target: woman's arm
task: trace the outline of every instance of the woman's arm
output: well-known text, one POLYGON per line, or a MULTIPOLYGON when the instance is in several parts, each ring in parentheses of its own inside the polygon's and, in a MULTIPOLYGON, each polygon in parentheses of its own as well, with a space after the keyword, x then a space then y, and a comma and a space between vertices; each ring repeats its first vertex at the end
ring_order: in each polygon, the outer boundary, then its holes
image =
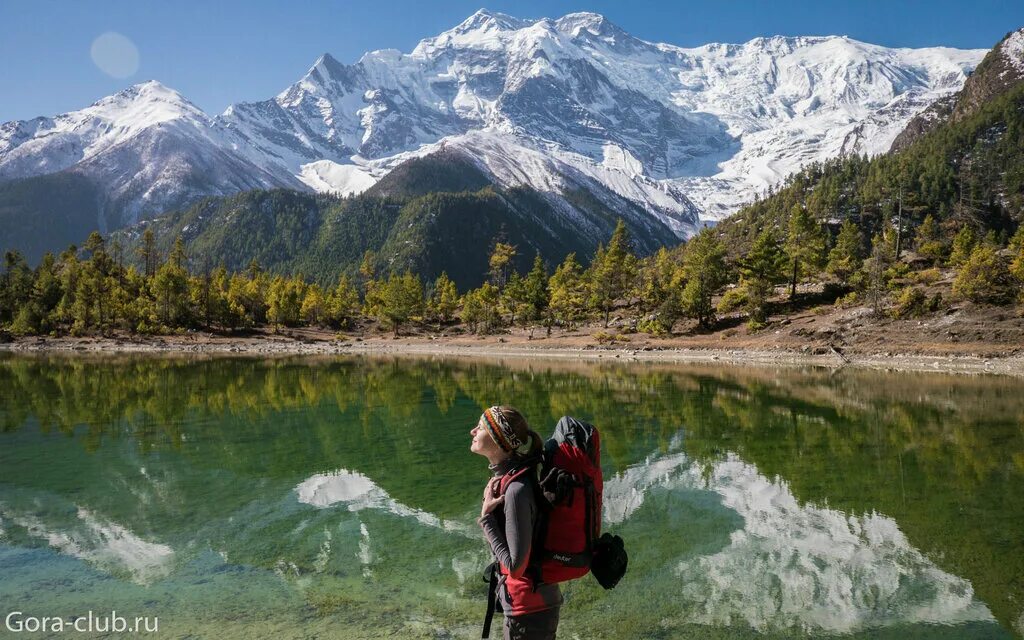
POLYGON ((533 530, 535 505, 530 487, 521 482, 512 482, 505 491, 504 512, 505 526, 503 532, 496 518, 500 517, 497 510, 486 513, 479 521, 497 561, 507 568, 510 575, 517 578, 522 576, 528 564, 533 530))

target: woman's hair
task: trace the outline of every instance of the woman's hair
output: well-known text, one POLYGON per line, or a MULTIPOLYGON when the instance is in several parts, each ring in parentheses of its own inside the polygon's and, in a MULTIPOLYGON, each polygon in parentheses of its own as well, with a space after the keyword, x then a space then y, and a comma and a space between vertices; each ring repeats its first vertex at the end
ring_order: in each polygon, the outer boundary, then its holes
POLYGON ((525 418, 517 409, 507 406, 499 406, 494 408, 506 420, 518 439, 523 444, 510 453, 514 457, 529 458, 541 453, 543 445, 541 437, 530 428, 525 418))

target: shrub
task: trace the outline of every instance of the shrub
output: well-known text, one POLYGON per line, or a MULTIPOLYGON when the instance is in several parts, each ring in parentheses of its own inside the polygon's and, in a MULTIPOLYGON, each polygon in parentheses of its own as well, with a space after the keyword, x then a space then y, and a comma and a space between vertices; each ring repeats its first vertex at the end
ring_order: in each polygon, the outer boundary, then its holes
POLYGON ((594 339, 600 344, 613 344, 617 342, 626 343, 630 342, 630 339, 626 336, 618 333, 614 334, 603 331, 599 331, 593 335, 594 339))
POLYGON ((920 289, 913 287, 906 287, 897 296, 895 302, 895 306, 892 310, 893 317, 898 318, 905 318, 918 317, 929 311, 929 300, 927 295, 920 289))
POLYGON ((992 247, 984 244, 977 245, 960 269, 953 284, 953 293, 962 298, 978 303, 1003 304, 1011 301, 1014 296, 1014 287, 1008 266, 992 247))
POLYGON ((922 284, 932 284, 938 281, 941 277, 941 271, 937 268, 929 268, 912 274, 911 277, 913 281, 922 284))
POLYGON ((910 272, 910 266, 902 262, 897 262, 893 264, 886 270, 885 275, 886 280, 891 288, 893 287, 893 281, 899 279, 907 277, 910 272))
POLYGON ((851 291, 850 293, 836 299, 835 306, 840 307, 849 307, 858 304, 859 300, 859 296, 857 291, 851 291))
POLYGON ((729 313, 748 304, 748 293, 745 286, 737 286, 726 291, 719 303, 717 307, 718 312, 724 314, 729 313))

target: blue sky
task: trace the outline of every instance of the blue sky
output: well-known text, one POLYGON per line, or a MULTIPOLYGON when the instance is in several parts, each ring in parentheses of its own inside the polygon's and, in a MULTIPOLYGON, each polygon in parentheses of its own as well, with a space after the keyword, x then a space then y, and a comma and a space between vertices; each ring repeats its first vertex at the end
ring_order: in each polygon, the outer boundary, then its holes
POLYGON ((4 0, 0 42, 0 122, 74 110, 136 82, 155 79, 177 90, 212 115, 234 102, 267 99, 298 79, 322 52, 329 52, 343 62, 354 62, 366 50, 390 48, 408 51, 420 40, 454 26, 482 6, 523 18, 556 17, 574 11, 597 11, 639 38, 693 47, 710 42, 742 42, 758 36, 840 34, 885 46, 989 48, 1008 31, 1024 25, 1024 0, 919 1, 756 1, 750 0, 589 2, 554 0, 417 2, 402 0, 339 2, 236 0, 155 2, 150 0, 104 0, 100 2, 4 0), (125 35, 138 50, 138 70, 125 78, 110 77, 96 65, 90 52, 95 40, 107 31, 125 35))

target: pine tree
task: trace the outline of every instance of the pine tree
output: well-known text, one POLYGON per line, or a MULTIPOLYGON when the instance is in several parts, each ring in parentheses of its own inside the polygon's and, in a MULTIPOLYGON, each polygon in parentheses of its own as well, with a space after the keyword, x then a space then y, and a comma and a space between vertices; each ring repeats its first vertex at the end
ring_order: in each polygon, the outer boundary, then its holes
POLYGON ((635 324, 642 331, 657 334, 670 333, 680 315, 679 292, 686 286, 678 275, 679 269, 677 253, 662 247, 655 255, 638 262, 637 276, 634 281, 634 291, 630 294, 637 299, 635 324), (645 314, 649 314, 645 320, 640 317, 645 314))
POLYGON ((74 319, 73 309, 78 288, 78 282, 81 271, 81 264, 77 257, 77 247, 72 245, 60 255, 58 262, 58 270, 60 281, 61 298, 54 313, 56 324, 71 324, 74 319))
POLYGON ((89 260, 82 263, 77 283, 74 300, 71 308, 72 332, 76 335, 80 335, 98 325, 99 321, 95 313, 99 295, 98 277, 94 266, 89 260))
POLYGON ((619 219, 607 247, 599 247, 588 272, 588 281, 590 285, 590 303, 591 307, 602 312, 604 317, 604 326, 608 326, 611 310, 616 302, 633 289, 636 272, 636 258, 631 253, 631 241, 623 220, 619 219))
POLYGON ((550 300, 550 293, 548 287, 548 276, 539 252, 535 257, 532 267, 524 280, 525 296, 528 307, 528 320, 535 320, 541 317, 548 307, 550 300))
POLYGON ((248 266, 246 275, 242 282, 242 287, 236 299, 241 308, 243 325, 251 327, 259 325, 267 321, 267 294, 270 283, 270 279, 257 260, 253 258, 248 266))
POLYGON ((56 324, 54 313, 62 295, 59 278, 57 272, 57 263, 52 253, 47 252, 43 257, 34 274, 33 291, 32 297, 35 308, 26 321, 31 320, 30 324, 26 325, 24 333, 45 333, 55 328, 56 324))
POLYGON ((977 242, 976 236, 973 228, 969 225, 965 224, 961 228, 954 239, 951 252, 949 258, 949 265, 955 267, 960 267, 969 259, 977 242))
POLYGON ((680 302, 685 312, 691 317, 697 320, 699 325, 704 328, 709 328, 714 324, 715 316, 712 300, 713 296, 728 280, 728 272, 725 261, 726 252, 725 248, 712 229, 705 227, 695 236, 688 241, 684 250, 682 268, 682 274, 686 281, 680 296, 680 302))
POLYGON ((442 272, 436 280, 434 284, 433 291, 430 301, 430 307, 431 311, 436 317, 440 323, 445 324, 451 321, 458 307, 459 298, 455 284, 448 276, 446 272, 442 272))
POLYGON ((332 325, 347 329, 351 328, 360 311, 359 293, 346 275, 341 275, 338 283, 328 297, 327 304, 327 319, 332 325))
POLYGON ((383 286, 382 304, 379 311, 381 322, 393 329, 395 337, 399 336, 401 327, 414 317, 422 313, 423 307, 423 291, 422 284, 418 277, 407 271, 404 275, 392 274, 387 282, 383 286))
POLYGON ((0 279, 0 326, 8 322, 12 321, 21 308, 29 303, 31 297, 34 278, 32 272, 23 256, 17 251, 6 251, 4 257, 4 269, 0 279))
POLYGON ((661 247, 655 255, 642 261, 638 266, 638 275, 634 295, 639 299, 639 308, 644 312, 651 312, 661 307, 670 295, 670 286, 677 266, 668 249, 661 247))
POLYGON ((888 271, 893 262, 893 257, 889 247, 881 235, 876 234, 872 239, 871 254, 864 262, 862 267, 863 273, 863 284, 866 297, 872 308, 873 312, 876 316, 881 316, 887 296, 888 286, 888 271))
POLYGON ((179 235, 166 262, 158 268, 153 280, 152 288, 157 304, 159 319, 166 327, 183 327, 189 323, 188 273, 185 267, 185 257, 184 246, 179 235))
POLYGON ((945 251, 945 246, 940 237, 939 226, 932 215, 928 214, 917 229, 915 247, 918 254, 938 265, 944 257, 945 251))
POLYGON ((757 327, 764 323, 767 318, 766 306, 768 298, 774 290, 775 285, 785 281, 787 264, 787 255, 772 229, 766 229, 759 234, 750 251, 739 263, 741 281, 751 325, 757 327))
POLYGON ((210 294, 210 305, 211 322, 215 322, 222 327, 232 329, 237 325, 238 319, 232 315, 228 299, 228 294, 230 282, 230 277, 225 266, 221 264, 211 275, 210 294))
POLYGON ((477 290, 469 290, 462 298, 462 305, 461 318, 462 322, 468 326, 471 332, 476 333, 482 317, 482 306, 478 297, 477 290))
POLYGON ((143 233, 142 242, 138 252, 143 264, 144 274, 147 279, 151 278, 155 275, 159 259, 159 255, 156 247, 155 236, 151 227, 147 227, 143 233))
POLYGON ((797 284, 805 277, 813 275, 819 271, 825 254, 825 235, 821 227, 805 208, 795 203, 790 212, 786 250, 789 258, 791 278, 790 285, 790 298, 795 297, 797 284))
POLYGON ((124 273, 123 298, 123 316, 125 325, 131 330, 140 333, 153 333, 159 329, 159 321, 156 305, 150 294, 148 279, 132 265, 124 273))
POLYGON ((124 282, 124 272, 125 268, 124 261, 124 248, 119 238, 115 238, 111 244, 111 247, 109 252, 114 264, 114 266, 118 280, 118 286, 123 288, 124 282))
POLYGON ((586 304, 587 286, 582 267, 576 260, 575 253, 569 253, 562 264, 558 266, 549 280, 549 288, 551 295, 549 308, 554 319, 558 321, 561 325, 571 330, 575 324, 583 318, 586 304))
POLYGON ((1009 241, 1008 246, 1011 252, 1015 255, 1024 249, 1024 224, 1020 224, 1014 234, 1009 241))
POLYGON ((204 327, 210 328, 216 315, 216 293, 213 278, 208 262, 204 260, 202 273, 189 276, 189 292, 190 304, 204 327))
POLYGON ((528 294, 524 280, 517 271, 513 271, 507 282, 505 287, 501 295, 501 305, 510 315, 510 324, 515 325, 517 317, 524 323, 528 318, 530 311, 529 307, 528 294))
POLYGON ((266 298, 267 308, 267 318, 273 325, 276 333, 279 329, 281 324, 285 323, 286 311, 286 291, 287 281, 281 276, 276 276, 271 281, 267 290, 266 298))
POLYGON ((463 299, 462 321, 469 325, 472 331, 476 333, 489 333, 499 326, 501 321, 499 306, 500 300, 500 295, 498 287, 486 281, 480 288, 467 292, 463 299))
POLYGON ((305 295, 302 301, 301 310, 301 315, 303 320, 310 325, 315 326, 319 326, 325 320, 326 298, 321 287, 317 284, 312 284, 307 287, 305 295))
POLYGON ((376 255, 373 251, 369 249, 365 251, 358 270, 359 278, 358 286, 364 296, 368 294, 370 283, 376 279, 376 264, 377 262, 376 255))
POLYGON ((226 319, 231 327, 239 326, 252 327, 255 323, 250 310, 251 305, 249 293, 250 280, 240 273, 231 274, 228 285, 227 296, 228 314, 226 319), (232 319, 236 322, 231 323, 232 319))
POLYGON ((510 271, 512 267, 511 262, 517 253, 516 246, 496 241, 489 258, 489 274, 492 283, 496 285, 499 289, 503 289, 508 279, 510 271))
POLYGON ((1016 286, 1018 302, 1024 302, 1024 236, 1021 232, 1024 228, 1023 224, 1013 238, 1016 239, 1020 236, 1018 241, 1011 240, 1010 246, 1011 250, 1012 260, 1009 266, 1010 275, 1014 278, 1016 286))
POLYGON ((843 282, 847 282, 853 275, 859 271, 863 263, 862 250, 862 237, 858 227, 851 220, 846 220, 842 225, 834 246, 828 255, 827 271, 843 282))

